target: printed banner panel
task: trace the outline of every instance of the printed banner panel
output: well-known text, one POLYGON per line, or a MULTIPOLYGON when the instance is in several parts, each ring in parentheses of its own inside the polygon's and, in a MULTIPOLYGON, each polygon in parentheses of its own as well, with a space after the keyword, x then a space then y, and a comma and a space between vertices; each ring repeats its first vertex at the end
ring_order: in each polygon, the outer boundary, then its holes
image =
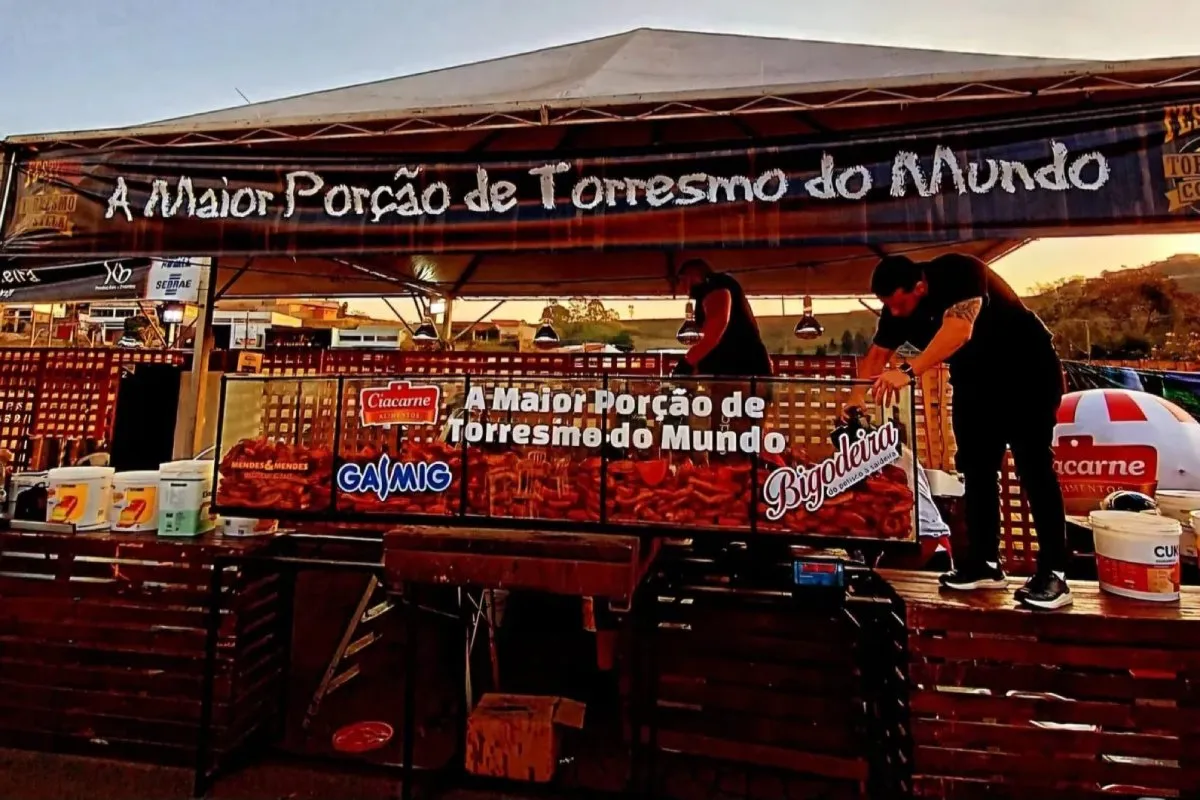
POLYGON ((84 256, 147 255, 442 253, 558 251, 656 247, 827 245, 1036 237, 1065 229, 1093 233, 1142 226, 1195 229, 1200 198, 1200 109, 1200 103, 1101 110, 1068 116, 1003 119, 949 129, 897 131, 835 141, 790 141, 716 148, 577 156, 552 154, 510 160, 468 160, 460 153, 418 159, 397 155, 311 157, 301 149, 246 151, 194 148, 53 152, 21 159, 1 253, 84 256))
POLYGON ((349 520, 431 518, 480 525, 528 520, 555 526, 626 529, 652 527, 740 534, 753 533, 912 542, 917 535, 913 453, 898 405, 877 410, 860 424, 840 425, 835 418, 850 389, 848 384, 813 380, 722 381, 608 376, 594 379, 455 376, 442 378, 354 377, 316 379, 227 378, 225 385, 216 502, 222 512, 242 516, 294 516, 349 520))

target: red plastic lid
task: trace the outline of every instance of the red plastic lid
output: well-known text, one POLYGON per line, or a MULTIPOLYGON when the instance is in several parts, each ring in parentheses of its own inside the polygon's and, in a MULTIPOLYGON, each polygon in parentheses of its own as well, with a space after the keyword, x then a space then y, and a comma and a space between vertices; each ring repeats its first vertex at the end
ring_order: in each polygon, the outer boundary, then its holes
POLYGON ((362 753, 378 749, 384 746, 392 739, 394 732, 392 726, 384 722, 376 721, 365 721, 348 725, 338 730, 334 735, 332 741, 333 748, 339 752, 346 753, 362 753))

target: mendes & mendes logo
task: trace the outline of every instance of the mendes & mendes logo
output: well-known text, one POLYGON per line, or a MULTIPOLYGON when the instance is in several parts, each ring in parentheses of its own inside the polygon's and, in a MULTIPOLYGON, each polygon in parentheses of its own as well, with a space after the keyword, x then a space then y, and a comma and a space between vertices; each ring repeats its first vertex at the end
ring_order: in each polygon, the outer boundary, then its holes
POLYGON ((1170 213, 1188 210, 1200 213, 1200 104, 1170 105, 1164 108, 1164 123, 1163 174, 1167 184, 1168 209, 1170 213))

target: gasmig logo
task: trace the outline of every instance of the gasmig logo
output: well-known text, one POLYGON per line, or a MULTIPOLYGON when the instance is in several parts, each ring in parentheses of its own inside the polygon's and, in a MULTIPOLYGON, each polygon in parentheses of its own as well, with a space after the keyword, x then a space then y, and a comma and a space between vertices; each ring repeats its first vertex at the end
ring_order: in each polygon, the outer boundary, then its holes
POLYGON ((453 473, 449 465, 444 461, 424 462, 393 461, 389 455, 383 453, 377 461, 361 465, 353 462, 343 464, 338 470, 335 477, 338 489, 342 492, 350 494, 374 494, 382 503, 391 495, 417 492, 444 492, 453 483, 453 473))
POLYGON ((1171 213, 1186 210, 1200 213, 1200 104, 1168 106, 1164 109, 1164 132, 1163 173, 1168 186, 1166 195, 1171 213))

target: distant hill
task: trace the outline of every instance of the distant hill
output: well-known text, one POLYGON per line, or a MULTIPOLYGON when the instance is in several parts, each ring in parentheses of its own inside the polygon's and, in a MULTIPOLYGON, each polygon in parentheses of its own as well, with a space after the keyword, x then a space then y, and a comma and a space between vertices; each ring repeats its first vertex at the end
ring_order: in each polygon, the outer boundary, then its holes
POLYGON ((1166 259, 1149 264, 1146 268, 1151 271, 1174 280, 1182 291, 1193 293, 1200 293, 1200 254, 1176 254, 1166 259))

